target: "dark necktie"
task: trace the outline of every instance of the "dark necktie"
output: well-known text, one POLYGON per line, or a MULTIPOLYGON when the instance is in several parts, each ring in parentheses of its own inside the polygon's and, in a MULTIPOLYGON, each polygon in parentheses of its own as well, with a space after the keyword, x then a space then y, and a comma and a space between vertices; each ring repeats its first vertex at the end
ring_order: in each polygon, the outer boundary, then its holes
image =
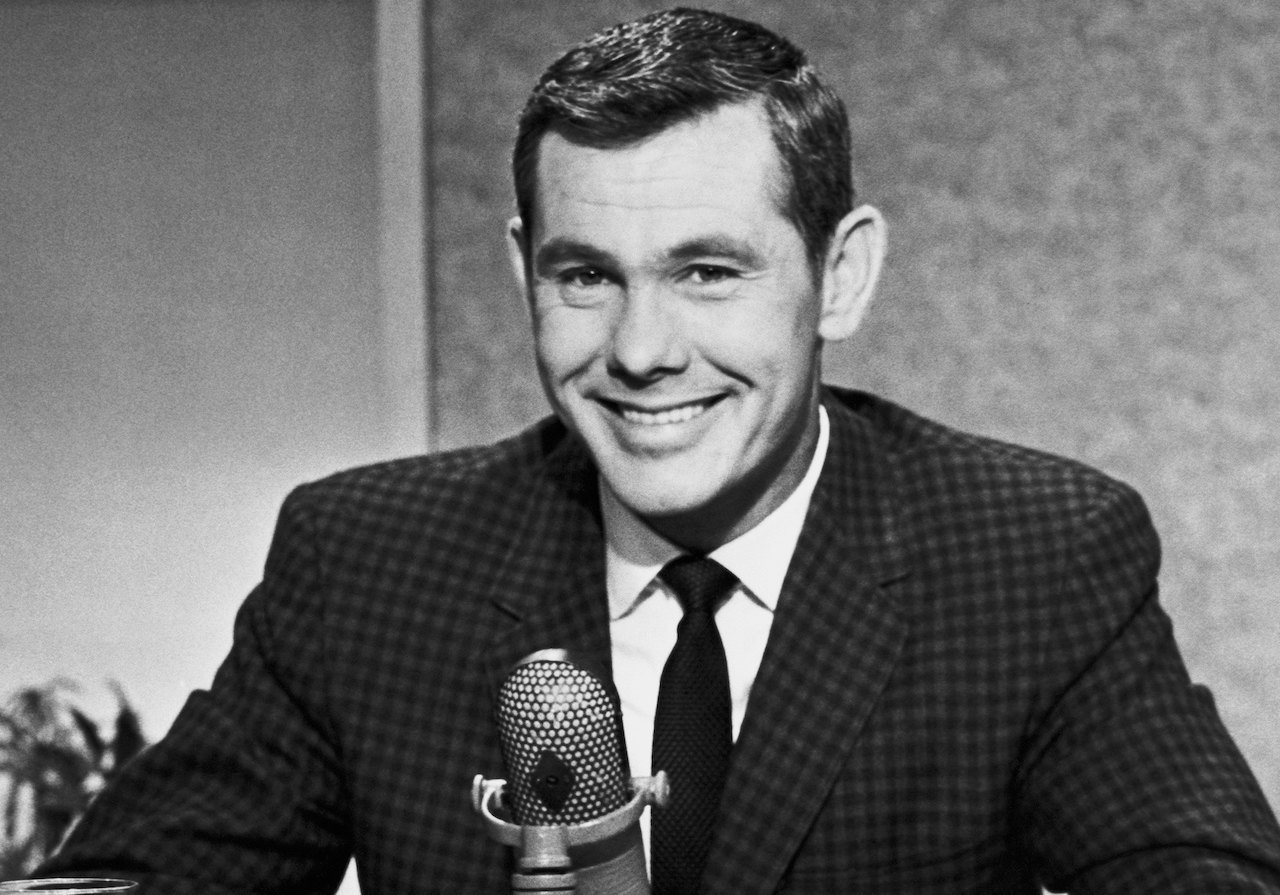
POLYGON ((666 770, 670 783, 670 798, 666 807, 653 809, 651 827, 651 868, 654 895, 691 895, 697 890, 711 842, 713 824, 727 773, 732 745, 732 707, 724 648, 714 620, 715 609, 729 597, 738 579, 712 559, 684 555, 667 564, 657 576, 672 589, 685 609, 677 630, 677 641, 663 669, 655 716, 652 755, 652 771, 666 770))

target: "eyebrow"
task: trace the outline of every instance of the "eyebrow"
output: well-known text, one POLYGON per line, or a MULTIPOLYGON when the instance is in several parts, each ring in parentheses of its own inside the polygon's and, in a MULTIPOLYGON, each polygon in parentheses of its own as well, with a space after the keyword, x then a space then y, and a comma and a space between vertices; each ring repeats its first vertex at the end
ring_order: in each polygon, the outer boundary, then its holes
MULTIPOLYGON (((678 263, 710 257, 730 258, 749 266, 759 266, 762 262, 758 251, 746 241, 720 235, 709 235, 688 240, 673 247, 666 255, 669 260, 678 263)), ((609 252, 589 243, 570 238, 556 238, 540 247, 534 257, 534 270, 543 271, 569 262, 608 267, 617 263, 615 257, 609 252)))
POLYGON ((574 262, 605 266, 613 262, 613 256, 593 245, 577 240, 565 238, 558 238, 550 241, 539 248, 534 257, 534 270, 541 271, 569 262, 574 262))
POLYGON ((693 239, 678 245, 668 254, 671 259, 678 262, 685 262, 707 257, 715 257, 730 258, 749 266, 759 266, 761 260, 758 251, 747 241, 721 235, 711 235, 693 239))

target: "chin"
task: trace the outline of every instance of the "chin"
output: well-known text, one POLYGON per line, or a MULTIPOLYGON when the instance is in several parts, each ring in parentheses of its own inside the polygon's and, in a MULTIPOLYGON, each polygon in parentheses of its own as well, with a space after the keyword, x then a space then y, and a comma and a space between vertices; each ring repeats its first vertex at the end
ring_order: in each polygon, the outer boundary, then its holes
POLYGON ((709 504, 715 495, 715 491, 708 487, 709 483, 705 477, 695 477, 691 481, 687 475, 668 476, 639 473, 632 469, 625 469, 605 477, 610 487, 622 503, 638 515, 647 519, 688 515, 709 504))

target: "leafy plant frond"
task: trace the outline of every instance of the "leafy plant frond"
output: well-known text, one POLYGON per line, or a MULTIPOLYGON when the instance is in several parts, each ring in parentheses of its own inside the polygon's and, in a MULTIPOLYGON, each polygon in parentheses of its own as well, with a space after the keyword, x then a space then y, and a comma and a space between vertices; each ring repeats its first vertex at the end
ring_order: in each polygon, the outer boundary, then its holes
POLYGON ((102 727, 73 704, 69 697, 80 690, 74 682, 61 677, 39 687, 26 687, 12 694, 0 709, 0 879, 26 876, 55 849, 105 781, 145 748, 146 742, 139 717, 117 683, 111 683, 118 704, 111 741, 105 739, 102 727))

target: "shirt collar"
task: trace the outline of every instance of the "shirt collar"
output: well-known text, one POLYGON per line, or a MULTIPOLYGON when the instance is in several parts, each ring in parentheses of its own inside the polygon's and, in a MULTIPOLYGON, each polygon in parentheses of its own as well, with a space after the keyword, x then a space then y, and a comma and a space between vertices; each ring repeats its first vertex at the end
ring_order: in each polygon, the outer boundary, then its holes
MULTIPOLYGON (((819 435, 813 457, 802 481, 783 503, 752 529, 708 554, 735 575, 750 596, 772 611, 776 609, 784 578, 801 531, 806 513, 824 463, 829 441, 829 422, 825 408, 819 405, 819 435)), ((606 563, 610 618, 615 620, 625 615, 654 590, 654 578, 664 565, 684 551, 661 536, 623 505, 602 479, 600 490, 606 545, 606 563)))

